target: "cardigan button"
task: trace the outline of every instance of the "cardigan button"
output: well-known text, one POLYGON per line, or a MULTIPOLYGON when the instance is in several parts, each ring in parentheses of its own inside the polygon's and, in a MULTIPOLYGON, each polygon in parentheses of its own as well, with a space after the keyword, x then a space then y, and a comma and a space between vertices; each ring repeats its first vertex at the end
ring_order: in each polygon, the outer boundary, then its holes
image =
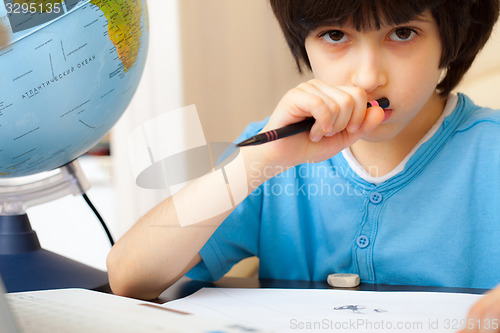
POLYGON ((371 194, 369 198, 370 202, 374 204, 379 204, 383 199, 383 197, 381 193, 375 192, 371 194))
POLYGON ((369 239, 368 237, 364 235, 359 235, 361 236, 357 237, 356 242, 357 246, 361 248, 366 248, 369 244, 369 239))

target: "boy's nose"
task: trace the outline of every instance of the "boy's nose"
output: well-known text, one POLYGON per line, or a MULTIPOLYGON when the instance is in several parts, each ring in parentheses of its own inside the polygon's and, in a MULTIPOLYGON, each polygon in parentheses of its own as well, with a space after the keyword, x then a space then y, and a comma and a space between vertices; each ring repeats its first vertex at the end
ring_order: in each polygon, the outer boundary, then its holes
POLYGON ((351 83, 355 86, 363 89, 368 93, 370 93, 381 87, 385 86, 387 83, 387 75, 381 53, 367 50, 362 54, 356 58, 351 77, 351 83))

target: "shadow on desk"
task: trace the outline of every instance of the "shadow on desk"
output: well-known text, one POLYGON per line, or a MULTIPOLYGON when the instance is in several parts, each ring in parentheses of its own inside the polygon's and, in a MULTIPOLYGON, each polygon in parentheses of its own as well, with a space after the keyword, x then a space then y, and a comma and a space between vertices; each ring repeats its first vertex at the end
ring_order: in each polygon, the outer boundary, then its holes
POLYGON ((418 292, 437 292, 458 293, 481 294, 485 293, 489 289, 463 288, 420 286, 390 285, 380 284, 371 284, 363 283, 355 288, 334 288, 330 286, 325 282, 321 281, 276 280, 272 279, 238 278, 222 278, 215 282, 208 282, 193 280, 186 277, 183 277, 160 295, 156 302, 160 303, 164 303, 184 297, 188 296, 205 287, 230 288, 270 288, 293 289, 334 289, 349 290, 372 291, 395 291, 418 292))

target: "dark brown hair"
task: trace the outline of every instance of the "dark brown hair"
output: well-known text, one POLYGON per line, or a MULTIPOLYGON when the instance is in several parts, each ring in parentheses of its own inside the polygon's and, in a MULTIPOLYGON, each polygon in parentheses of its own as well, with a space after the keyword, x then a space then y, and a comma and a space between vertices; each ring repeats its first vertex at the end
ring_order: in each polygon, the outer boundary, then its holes
POLYGON ((335 25, 342 26, 348 23, 359 31, 379 29, 382 24, 395 25, 403 24, 414 19, 429 9, 438 25, 442 46, 442 53, 439 67, 447 70, 446 75, 438 85, 437 90, 444 96, 457 86, 488 39, 499 14, 499 0, 270 0, 271 6, 283 32, 300 71, 302 62, 311 70, 311 66, 305 48, 305 39, 312 30, 324 25, 335 25))

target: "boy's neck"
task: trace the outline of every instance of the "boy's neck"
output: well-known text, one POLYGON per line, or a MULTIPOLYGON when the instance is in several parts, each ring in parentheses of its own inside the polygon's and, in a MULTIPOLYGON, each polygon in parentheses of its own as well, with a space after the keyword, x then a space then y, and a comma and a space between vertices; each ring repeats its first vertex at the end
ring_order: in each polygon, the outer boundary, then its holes
POLYGON ((435 92, 425 105, 410 123, 397 135, 389 140, 381 142, 371 142, 363 140, 359 140, 350 147, 352 153, 360 165, 373 177, 381 177, 395 169, 405 158, 417 144, 440 118, 446 102, 446 98, 440 96, 435 92))

